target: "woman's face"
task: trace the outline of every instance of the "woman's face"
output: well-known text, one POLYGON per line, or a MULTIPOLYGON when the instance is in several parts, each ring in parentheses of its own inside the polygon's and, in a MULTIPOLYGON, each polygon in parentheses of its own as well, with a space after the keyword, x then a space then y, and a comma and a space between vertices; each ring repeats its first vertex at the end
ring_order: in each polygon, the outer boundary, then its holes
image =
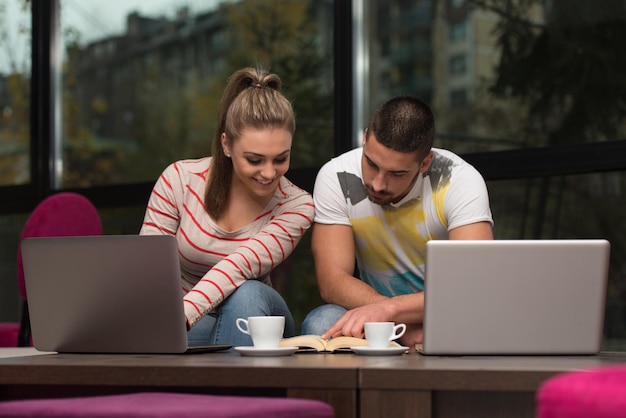
POLYGON ((290 153, 292 142, 292 134, 284 128, 266 128, 260 129, 246 128, 238 139, 229 142, 223 133, 222 138, 222 144, 224 151, 232 159, 233 167, 232 187, 244 189, 253 196, 262 198, 272 196, 278 185, 280 178, 288 171, 290 162, 290 153))

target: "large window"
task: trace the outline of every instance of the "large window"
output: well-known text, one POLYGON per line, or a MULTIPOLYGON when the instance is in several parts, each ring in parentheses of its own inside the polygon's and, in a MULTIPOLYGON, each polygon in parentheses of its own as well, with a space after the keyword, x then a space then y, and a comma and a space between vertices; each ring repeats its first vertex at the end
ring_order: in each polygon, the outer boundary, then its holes
POLYGON ((624 111, 626 76, 626 61, 619 40, 626 32, 626 6, 623 1, 608 1, 600 9, 592 0, 558 1, 522 1, 469 0, 462 2, 424 0, 409 2, 399 0, 379 1, 369 3, 362 20, 366 23, 361 34, 365 51, 360 59, 367 59, 366 69, 369 79, 365 84, 366 106, 362 110, 367 115, 384 100, 399 91, 418 95, 430 103, 436 112, 438 132, 445 134, 460 134, 483 138, 481 147, 469 147, 459 143, 462 152, 488 151, 495 149, 538 147, 554 145, 622 140, 626 138, 624 111), (459 103, 450 92, 467 91, 467 104, 451 112, 450 105, 459 103), (466 42, 458 42, 458 28, 463 28, 466 42), (505 143, 493 138, 508 138, 505 143))
MULTIPOLYGON (((297 126, 291 158, 291 174, 305 168, 317 168, 333 155, 333 36, 332 31, 333 5, 331 1, 273 0, 258 0, 199 2, 190 4, 174 1, 158 2, 116 2, 61 0, 62 71, 59 75, 59 99, 62 125, 57 156, 57 180, 60 188, 89 188, 95 186, 154 181, 166 166, 177 159, 202 157, 209 154, 216 121, 218 103, 228 76, 244 66, 262 66, 281 76, 284 94, 292 101, 297 117, 297 126)), ((294 315, 300 319, 320 300, 316 293, 303 288, 314 288, 315 284, 308 251, 300 249, 273 276, 274 285, 292 301, 299 300, 294 305, 294 315), (295 274, 301 287, 293 285, 295 274)), ((293 177, 288 173, 291 180, 306 188, 299 176, 293 177)), ((126 233, 137 233, 141 223, 136 221, 136 229, 126 233)), ((110 228, 117 228, 117 222, 111 222, 110 228)), ((141 211, 134 218, 140 221, 141 211)))
POLYGON ((383 101, 399 91, 420 96, 431 105, 435 113, 438 134, 435 146, 449 149, 465 156, 487 177, 495 223, 495 234, 497 239, 532 238, 606 238, 613 244, 607 305, 605 347, 626 350, 626 289, 624 283, 626 235, 623 230, 626 224, 625 147, 618 142, 626 139, 626 62, 620 40, 626 33, 626 4, 622 1, 606 1, 601 9, 591 0, 526 1, 471 0, 467 1, 377 0, 364 9, 361 20, 366 23, 359 35, 365 39, 363 49, 356 51, 358 59, 366 60, 365 86, 362 113, 363 121, 383 101), (622 165, 609 170, 612 149, 621 154, 622 165), (407 50, 426 44, 418 53, 406 54, 407 50))
MULTIPOLYGON (((30 101, 31 57, 30 52, 31 30, 31 16, 28 1, 0 0, 0 190, 9 187, 28 184, 31 180, 30 139, 30 101)), ((0 321, 17 319, 21 313, 21 308, 16 279, 16 247, 12 244, 17 241, 25 216, 11 214, 0 214, 0 321)), ((5 202, 9 198, 0 191, 0 201, 5 202)))
POLYGON ((155 3, 142 1, 106 2, 98 0, 61 0, 61 32, 63 36, 61 86, 62 137, 58 139, 61 146, 58 158, 60 187, 88 187, 96 185, 153 181, 169 163, 182 158, 195 158, 208 155, 216 120, 216 110, 227 76, 243 66, 263 66, 278 74, 283 80, 284 92, 294 105, 298 118, 292 161, 292 168, 318 166, 331 156, 333 135, 332 35, 327 24, 332 18, 332 3, 295 0, 260 0, 197 2, 189 4, 175 0, 155 3))
MULTIPOLYGON (((150 189, 163 169, 174 160, 209 156, 217 114, 217 106, 228 76, 244 66, 263 67, 281 76, 284 94, 292 101, 298 120, 288 177, 303 188, 311 189, 315 170, 334 154, 334 3, 330 0, 259 0, 192 2, 169 0, 156 2, 84 0, 0 0, 0 188, 0 204, 2 239, 0 243, 0 320, 18 320, 20 311, 15 262, 19 233, 30 210, 45 196, 60 190, 77 190, 97 204, 107 234, 138 234, 150 189), (30 80, 36 81, 33 108, 29 110, 30 80), (30 44, 34 45, 33 77, 30 73, 30 44)), ((308 309, 319 303, 306 236, 302 246, 273 274, 273 282, 294 304, 294 315, 301 320, 308 309)))

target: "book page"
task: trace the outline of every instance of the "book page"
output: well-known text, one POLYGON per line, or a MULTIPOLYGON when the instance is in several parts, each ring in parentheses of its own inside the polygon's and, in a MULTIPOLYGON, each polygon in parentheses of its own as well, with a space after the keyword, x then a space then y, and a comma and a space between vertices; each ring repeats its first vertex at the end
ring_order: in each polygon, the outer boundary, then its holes
MULTIPOLYGON (((314 350, 318 352, 332 352, 336 351, 349 352, 350 347, 361 346, 367 346, 368 342, 366 339, 362 338, 347 336, 342 336, 336 337, 327 341, 316 335, 300 335, 283 339, 279 342, 281 347, 294 346, 300 348, 299 352, 309 351, 314 350)), ((391 342, 390 346, 400 347, 400 345, 395 342, 391 342)))
POLYGON ((315 335, 301 335, 282 339, 280 343, 280 347, 290 346, 294 346, 302 348, 312 348, 318 351, 322 351, 326 350, 326 341, 319 336, 315 335))
POLYGON ((344 348, 348 348, 356 346, 368 346, 368 341, 362 338, 346 336, 340 336, 332 339, 327 342, 326 346, 329 351, 333 351, 337 349, 344 348))

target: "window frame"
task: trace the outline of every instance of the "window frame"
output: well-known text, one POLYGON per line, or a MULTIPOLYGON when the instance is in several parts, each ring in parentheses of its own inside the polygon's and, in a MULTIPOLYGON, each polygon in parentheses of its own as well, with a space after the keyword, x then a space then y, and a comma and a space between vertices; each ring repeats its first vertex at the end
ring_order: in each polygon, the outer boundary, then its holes
MULTIPOLYGON (((122 207, 145 205, 153 185, 152 182, 92 187, 84 189, 64 189, 56 187, 54 183, 55 162, 53 148, 58 132, 56 72, 60 64, 57 60, 60 42, 59 27, 60 0, 32 0, 31 127, 31 183, 26 185, 1 187, 0 214, 29 212, 37 203, 50 194, 60 191, 77 191, 91 199, 97 207, 122 207)), ((462 155, 479 170, 487 180, 564 175, 626 170, 626 141, 609 141, 564 146, 466 154, 462 155)), ((335 107, 334 122, 335 138, 333 156, 354 148, 354 138, 359 138, 362 128, 357 122, 358 109, 362 109, 363 83, 358 81, 360 76, 355 65, 359 46, 353 32, 360 29, 354 8, 361 4, 358 0, 335 0, 334 5, 334 51, 335 107)), ((320 166, 290 170, 290 179, 311 192, 315 175, 320 166)))

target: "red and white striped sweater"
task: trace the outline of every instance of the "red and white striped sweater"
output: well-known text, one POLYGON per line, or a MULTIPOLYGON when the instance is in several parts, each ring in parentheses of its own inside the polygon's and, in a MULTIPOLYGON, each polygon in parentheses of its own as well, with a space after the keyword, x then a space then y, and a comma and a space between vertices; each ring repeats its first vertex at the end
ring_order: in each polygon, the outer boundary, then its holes
POLYGON ((181 160, 167 167, 156 182, 149 200, 140 235, 170 234, 177 237, 180 260, 186 322, 191 326, 216 307, 247 279, 257 279, 271 285, 269 273, 291 253, 312 222, 315 213, 311 195, 282 177, 276 192, 264 211, 250 224, 236 231, 228 232, 219 227, 208 215, 203 204, 207 175, 211 157, 194 160, 181 160))

